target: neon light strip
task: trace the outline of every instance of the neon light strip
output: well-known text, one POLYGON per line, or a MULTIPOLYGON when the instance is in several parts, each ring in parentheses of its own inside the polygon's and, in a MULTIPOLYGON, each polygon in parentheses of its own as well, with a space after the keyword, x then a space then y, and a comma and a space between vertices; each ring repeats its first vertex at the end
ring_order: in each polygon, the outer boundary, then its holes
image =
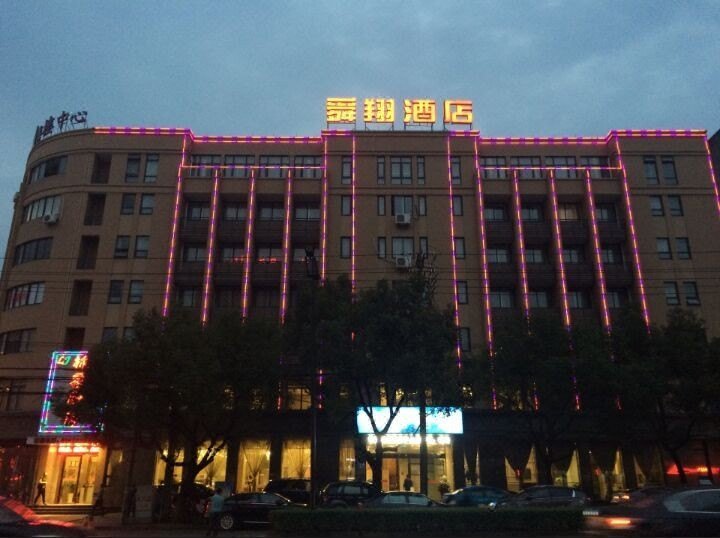
POLYGON ((283 255, 281 279, 281 290, 279 319, 281 324, 284 324, 287 311, 289 278, 290 257, 291 251, 291 221, 293 182, 293 176, 291 171, 288 171, 286 182, 285 199, 285 217, 283 235, 283 255))
POLYGON ((252 170, 249 180, 249 188, 247 210, 247 216, 245 240, 245 262, 242 287, 242 318, 245 319, 248 317, 249 306, 250 278, 253 261, 253 255, 252 257, 256 198, 255 187, 256 189, 256 182, 255 171, 252 170))
POLYGON ((352 183, 351 192, 352 211, 351 224, 351 287, 353 295, 354 296, 356 292, 356 287, 357 283, 356 278, 356 252, 357 230, 356 225, 357 221, 356 214, 357 189, 356 166, 356 137, 353 133, 352 140, 352 168, 351 179, 352 183))
POLYGON ((207 255, 204 279, 201 316, 201 321, 203 325, 207 324, 209 317, 209 312, 214 258, 218 208, 219 202, 219 191, 220 175, 218 170, 214 170, 213 188, 211 202, 211 212, 208 232, 207 249, 207 255))
POLYGON ((720 217, 720 189, 718 185, 717 177, 713 162, 708 140, 706 136, 704 141, 707 155, 708 164, 710 175, 711 180, 713 187, 715 195, 718 212, 720 217))
POLYGON ((627 176, 627 172, 623 160, 620 147, 619 139, 616 135, 615 141, 618 158, 618 162, 622 170, 622 183, 625 207, 631 239, 631 243, 635 272, 636 283, 638 288, 643 318, 648 329, 650 328, 650 319, 640 258, 631 202, 629 185, 627 176))
POLYGON ((695 137, 706 136, 706 130, 700 130, 688 129, 682 130, 612 130, 604 137, 490 137, 486 138, 480 137, 479 141, 481 145, 530 145, 534 146, 549 145, 600 145, 607 144, 613 139, 619 137, 647 138, 662 137, 695 137))
POLYGON ((527 320, 530 318, 530 308, 527 269, 525 254, 525 245, 522 218, 522 209, 520 195, 518 175, 515 169, 512 173, 513 193, 513 209, 515 214, 515 218, 517 231, 517 242, 519 261, 519 272, 524 313, 527 320))
POLYGON ((585 180, 588 210, 590 218, 591 232, 594 248, 594 256, 596 276, 598 283, 601 305, 601 311, 603 326, 608 336, 611 331, 611 319, 607 299, 607 295, 606 282, 602 257, 601 247, 597 221, 595 203, 592 185, 591 172, 587 170, 585 176, 585 180))
POLYGON ((555 173, 553 168, 548 171, 548 181, 550 188, 550 193, 552 212, 552 220, 558 269, 560 280, 561 303, 562 307, 564 324, 567 330, 571 330, 571 314, 568 299, 567 283, 565 267, 563 257, 563 247, 556 188, 555 173))
POLYGON ((321 227, 320 250, 320 281, 323 285, 326 280, 327 258, 327 236, 328 202, 328 185, 329 181, 328 174, 328 139, 325 137, 323 147, 323 169, 321 203, 321 227))
POLYGON ((152 136, 188 136, 193 142, 202 143, 221 143, 244 144, 318 144, 322 142, 322 138, 315 136, 307 136, 303 137, 295 136, 243 136, 195 135, 191 129, 181 128, 124 127, 112 126, 110 127, 103 126, 93 128, 94 133, 104 135, 129 135, 152 136))
POLYGON ((490 300, 490 288, 489 269, 487 257, 487 244, 484 211, 484 197, 482 183, 482 178, 479 160, 478 142, 476 137, 474 141, 474 160, 476 176, 476 200, 478 219, 478 234, 480 243, 481 271, 484 315, 485 317, 486 339, 490 363, 491 375, 491 386, 492 406, 493 410, 497 410, 498 406, 497 401, 497 394, 495 382, 495 372, 494 355, 495 357, 491 301, 490 300))
POLYGON ((457 366, 459 370, 462 365, 461 361, 462 357, 462 346, 459 333, 460 327, 459 298, 458 294, 457 273, 457 264, 455 242, 455 225, 453 209, 453 195, 452 162, 450 142, 451 137, 447 135, 446 142, 447 173, 448 185, 449 207, 450 236, 453 290, 454 320, 457 332, 456 343, 457 366))
POLYGON ((168 257, 168 261, 162 311, 162 316, 167 317, 169 313, 170 301, 171 296, 176 259, 176 251, 179 221, 181 215, 182 205, 183 168, 187 155, 187 147, 188 137, 184 135, 183 140, 181 158, 177 173, 175 203, 173 211, 173 216, 168 257))

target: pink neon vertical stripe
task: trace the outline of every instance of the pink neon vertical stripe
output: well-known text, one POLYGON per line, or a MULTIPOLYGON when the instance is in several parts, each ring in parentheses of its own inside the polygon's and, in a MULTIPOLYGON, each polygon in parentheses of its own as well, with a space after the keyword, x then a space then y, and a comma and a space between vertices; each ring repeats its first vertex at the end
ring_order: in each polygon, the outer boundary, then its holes
POLYGON ((207 248, 207 255, 204 279, 202 302, 201 319, 202 324, 206 325, 209 319, 209 311, 211 295, 212 282, 214 262, 218 207, 219 203, 219 192, 220 174, 218 169, 213 169, 213 186, 211 202, 211 211, 208 231, 207 248))
POLYGON ((183 135, 181 158, 177 173, 175 203, 174 205, 167 268, 162 310, 162 316, 167 317, 169 313, 170 300, 172 289, 176 258, 176 252, 178 229, 182 206, 183 168, 185 165, 187 154, 187 145, 188 137, 183 135))
POLYGON ((281 287, 280 308, 279 315, 280 323, 284 324, 287 312, 289 277, 291 246, 291 225, 292 221, 291 216, 292 208, 293 174, 292 170, 288 170, 286 179, 285 200, 285 214, 283 236, 283 256, 281 278, 281 287))
POLYGON ((642 269, 633 215, 629 185, 626 168, 624 164, 620 147, 619 136, 614 136, 618 158, 618 160, 621 170, 621 175, 624 201, 630 234, 631 240, 631 246, 635 272, 636 283, 638 290, 643 318, 647 327, 650 328, 650 317, 649 313, 642 269))
POLYGON ((563 259, 563 246, 557 196, 555 176, 555 171, 551 169, 548 172, 548 181, 550 188, 550 192, 552 212, 552 221, 557 262, 560 281, 560 291, 564 325, 567 329, 571 329, 571 316, 568 299, 567 282, 564 260, 563 259))
POLYGON ((456 340, 457 367, 461 368, 462 348, 459 331, 460 327, 459 299, 458 295, 457 274, 457 264, 455 242, 455 225, 453 209, 453 189, 451 149, 450 144, 451 136, 447 135, 446 142, 447 176, 448 180, 449 212, 451 256, 453 288, 454 322, 458 332, 456 340))
POLYGON ((327 226, 328 204, 328 185, 329 181, 328 174, 328 138, 324 137, 323 150, 323 165, 321 211, 321 227, 320 250, 320 280, 323 285, 326 281, 327 261, 327 226))
POLYGON ((256 172, 254 168, 250 173, 247 209, 247 218, 246 222, 244 268, 242 287, 242 317, 247 319, 249 308, 250 279, 253 261, 253 243, 255 214, 256 196, 256 172))
POLYGON ((351 288, 354 297, 356 291, 357 282, 356 277, 356 254, 357 232, 357 211, 356 213, 357 191, 356 162, 356 137, 353 133, 352 138, 352 149, 351 166, 352 164, 351 179, 352 183, 351 190, 352 213, 351 220, 351 288))
POLYGON ((491 303, 490 298, 490 286, 489 269, 487 257, 487 240, 484 213, 484 196, 482 182, 482 176, 479 161, 478 137, 474 138, 474 159, 476 178, 476 199, 478 231, 480 246, 481 274, 483 299, 483 307, 485 320, 486 336, 486 342, 488 350, 491 372, 491 387, 492 407, 495 411, 498 407, 497 400, 497 393, 495 384, 494 347, 494 338, 491 303))
POLYGON ((522 217, 522 208, 520 194, 518 174, 516 169, 512 169, 513 198, 513 209, 515 216, 515 222, 517 230, 517 241, 519 261, 519 273, 523 306, 525 318, 529 320, 530 316, 530 308, 527 269, 525 254, 525 247, 522 217))
POLYGON ((710 176, 713 187, 716 200, 716 204, 719 217, 720 215, 720 189, 718 185, 718 181, 716 173, 713 162, 708 140, 706 135, 704 141, 705 145, 710 176))
POLYGON ((601 304, 601 315, 604 329, 608 335, 611 331, 611 319, 607 299, 607 295, 606 282, 602 257, 601 247, 597 221, 596 211, 590 170, 588 168, 585 172, 586 198, 591 227, 590 227, 594 250, 595 271, 598 284, 601 304))

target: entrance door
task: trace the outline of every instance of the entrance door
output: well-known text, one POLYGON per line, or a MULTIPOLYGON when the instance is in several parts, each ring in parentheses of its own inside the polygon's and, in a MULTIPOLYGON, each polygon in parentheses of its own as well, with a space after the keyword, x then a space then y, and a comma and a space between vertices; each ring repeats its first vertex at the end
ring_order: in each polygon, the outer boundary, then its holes
POLYGON ((81 472, 79 473, 78 503, 83 504, 93 504, 93 495, 95 487, 96 475, 98 468, 99 456, 95 454, 87 454, 82 456, 81 472))
POLYGON ((56 503, 61 504, 71 504, 77 502, 77 497, 81 467, 82 469, 82 456, 64 456, 61 476, 56 503))

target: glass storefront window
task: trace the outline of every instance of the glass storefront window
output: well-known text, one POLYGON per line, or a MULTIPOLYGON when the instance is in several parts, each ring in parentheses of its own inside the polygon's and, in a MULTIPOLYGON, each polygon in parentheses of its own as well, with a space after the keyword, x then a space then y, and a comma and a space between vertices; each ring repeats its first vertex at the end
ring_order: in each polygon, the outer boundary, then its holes
POLYGON ((259 491, 266 485, 269 480, 270 440, 246 440, 241 443, 240 450, 238 480, 238 490, 242 492, 250 492, 259 491))
POLYGON ((356 478, 355 475, 355 448, 353 439, 342 439, 339 450, 339 480, 352 480, 356 478))
POLYGON ((281 478, 305 478, 309 479, 311 471, 310 464, 311 460, 310 449, 310 439, 293 439, 284 441, 283 445, 281 478))

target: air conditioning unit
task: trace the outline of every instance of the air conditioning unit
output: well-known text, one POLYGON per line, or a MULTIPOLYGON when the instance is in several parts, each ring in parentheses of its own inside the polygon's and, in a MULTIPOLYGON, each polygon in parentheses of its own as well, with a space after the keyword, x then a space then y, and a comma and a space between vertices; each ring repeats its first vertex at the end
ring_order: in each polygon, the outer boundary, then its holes
POLYGON ((409 269, 412 265, 412 256, 399 256, 395 258, 395 262, 396 268, 401 269, 409 269))
POLYGON ((407 225, 411 224, 411 221, 412 215, 408 213, 399 213, 395 215, 395 223, 398 225, 407 225))
POLYGON ((50 213, 43 216, 42 219, 43 222, 48 225, 55 224, 59 221, 60 215, 59 213, 50 213))

